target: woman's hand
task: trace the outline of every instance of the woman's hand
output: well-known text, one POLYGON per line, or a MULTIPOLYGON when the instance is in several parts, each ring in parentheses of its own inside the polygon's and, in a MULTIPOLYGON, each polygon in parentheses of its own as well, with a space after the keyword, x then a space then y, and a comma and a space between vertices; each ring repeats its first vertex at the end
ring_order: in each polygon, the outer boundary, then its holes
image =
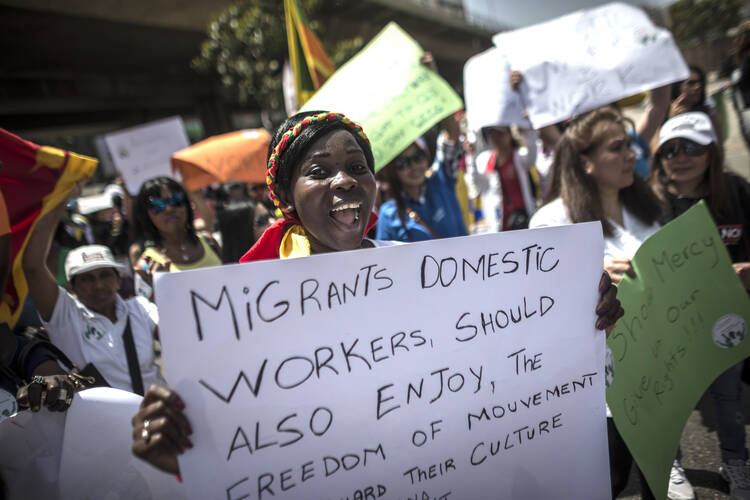
POLYGON ((619 301, 616 297, 617 289, 610 278, 609 274, 605 271, 602 275, 599 285, 600 301, 596 308, 597 319, 596 328, 600 330, 605 330, 608 336, 617 320, 624 315, 624 311, 619 301))
POLYGON ((192 433, 192 429, 183 412, 185 405, 177 394, 165 386, 154 384, 146 391, 137 414, 132 418, 133 436, 133 454, 163 471, 174 474, 179 474, 179 466, 177 457, 187 449, 192 448, 193 444, 188 437, 192 433))
POLYGON ((422 65, 436 73, 438 73, 438 69, 435 61, 433 56, 431 52, 424 52, 420 57, 420 62, 422 65))
POLYGON ((604 268, 610 275, 612 282, 618 283, 622 280, 624 273, 634 279, 636 275, 632 267, 630 259, 619 258, 605 257, 604 262, 604 268))
POLYGON ((170 268, 171 262, 166 256, 163 261, 152 258, 149 256, 140 256, 133 271, 141 276, 149 285, 153 285, 153 274, 157 272, 168 272, 170 268))
POLYGON ((750 262, 741 262, 737 263, 733 263, 732 265, 735 272, 740 279, 745 289, 750 290, 750 262))
POLYGON ((690 107, 686 104, 687 97, 684 93, 681 94, 671 103, 669 113, 669 117, 672 118, 680 114, 690 111, 690 107))
POLYGON ((521 84, 523 80, 523 74, 520 72, 515 70, 510 72, 510 86, 513 91, 518 91, 521 84))
POLYGON ((31 383, 20 388, 17 393, 17 401, 20 406, 30 408, 32 412, 38 412, 43 404, 49 411, 66 411, 72 403, 75 387, 66 374, 55 361, 45 361, 34 370, 31 383))

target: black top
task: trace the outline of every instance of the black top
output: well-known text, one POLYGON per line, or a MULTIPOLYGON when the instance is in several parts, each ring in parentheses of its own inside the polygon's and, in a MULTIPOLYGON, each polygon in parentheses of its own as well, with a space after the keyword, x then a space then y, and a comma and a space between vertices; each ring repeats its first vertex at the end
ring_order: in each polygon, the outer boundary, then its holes
MULTIPOLYGON (((747 230, 750 219, 750 184, 742 178, 733 174, 725 173, 727 195, 730 201, 727 213, 717 214, 711 212, 722 239, 733 263, 750 261, 750 237, 747 230)), ((701 199, 675 195, 667 193, 665 212, 660 222, 664 224, 679 216, 691 207, 701 199)), ((705 197, 706 202, 710 205, 710 197, 705 197)))

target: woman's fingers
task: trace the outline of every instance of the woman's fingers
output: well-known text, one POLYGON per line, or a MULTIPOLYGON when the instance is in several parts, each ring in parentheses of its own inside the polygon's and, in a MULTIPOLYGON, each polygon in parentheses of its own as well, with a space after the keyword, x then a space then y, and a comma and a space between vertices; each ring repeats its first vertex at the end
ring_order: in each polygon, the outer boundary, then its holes
POLYGON ((610 275, 614 283, 619 283, 624 273, 633 278, 637 277, 636 276, 630 259, 606 258, 604 261, 604 268, 610 275))
POLYGON ((51 411, 64 411, 68 409, 72 401, 75 390, 74 386, 66 376, 53 376, 47 378, 48 382, 47 391, 44 398, 45 406, 51 411))
POLYGON ((133 431, 133 453, 157 467, 170 473, 179 473, 177 455, 181 454, 185 448, 191 448, 192 444, 187 436, 192 432, 189 423, 182 412, 185 406, 180 397, 173 391, 161 385, 153 385, 147 390, 138 412, 132 419, 133 431))
POLYGON ((620 317, 624 314, 620 302, 616 297, 617 289, 613 284, 606 270, 600 279, 599 288, 601 297, 596 309, 597 318, 596 325, 596 329, 604 330, 612 326, 616 321, 620 317))

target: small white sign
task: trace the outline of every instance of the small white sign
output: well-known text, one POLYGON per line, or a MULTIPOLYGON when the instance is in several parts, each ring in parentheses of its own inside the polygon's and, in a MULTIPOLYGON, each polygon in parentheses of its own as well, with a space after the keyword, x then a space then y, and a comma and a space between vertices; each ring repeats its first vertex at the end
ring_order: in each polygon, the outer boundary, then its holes
POLYGON ((195 447, 179 457, 182 475, 189 498, 316 499, 336 498, 545 499, 607 498, 610 494, 604 394, 605 334, 594 329, 603 247, 600 223, 508 232, 248 264, 159 275, 155 286, 166 375, 185 402, 195 447))
POLYGON ((157 176, 166 176, 178 178, 178 173, 172 173, 170 160, 173 153, 189 146, 189 142, 182 119, 178 116, 149 123, 107 134, 105 140, 115 166, 122 176, 127 189, 132 195, 136 195, 144 181, 157 176))
POLYGON ((523 116, 525 107, 522 101, 520 92, 513 91, 510 86, 510 76, 511 70, 510 63, 497 48, 493 47, 469 59, 464 67, 464 96, 467 120, 469 130, 477 131, 486 126, 503 126, 518 125, 526 128, 530 127, 529 120, 523 116))
POLYGON ((513 31, 497 33, 492 39, 498 49, 510 62, 512 69, 521 71, 525 78, 521 86, 529 117, 536 129, 635 94, 688 78, 688 69, 669 31, 655 26, 641 9, 621 3, 612 3, 601 7, 581 10, 544 23, 513 31))

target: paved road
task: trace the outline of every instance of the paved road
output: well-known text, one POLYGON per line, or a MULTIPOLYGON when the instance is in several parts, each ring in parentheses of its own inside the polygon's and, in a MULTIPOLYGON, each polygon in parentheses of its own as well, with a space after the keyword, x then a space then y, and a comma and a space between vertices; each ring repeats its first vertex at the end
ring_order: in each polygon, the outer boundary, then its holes
MULTIPOLYGON (((710 396, 705 395, 689 418, 682 435, 681 444, 683 455, 682 463, 689 481, 693 484, 698 499, 729 499, 729 492, 727 484, 723 481, 718 472, 720 458, 713 405, 710 396)), ((633 470, 626 490, 617 499, 637 500, 641 498, 639 478, 633 470)), ((743 402, 745 415, 750 417, 750 387, 743 384, 743 402)), ((750 434, 750 426, 746 425, 746 432, 750 434)))

